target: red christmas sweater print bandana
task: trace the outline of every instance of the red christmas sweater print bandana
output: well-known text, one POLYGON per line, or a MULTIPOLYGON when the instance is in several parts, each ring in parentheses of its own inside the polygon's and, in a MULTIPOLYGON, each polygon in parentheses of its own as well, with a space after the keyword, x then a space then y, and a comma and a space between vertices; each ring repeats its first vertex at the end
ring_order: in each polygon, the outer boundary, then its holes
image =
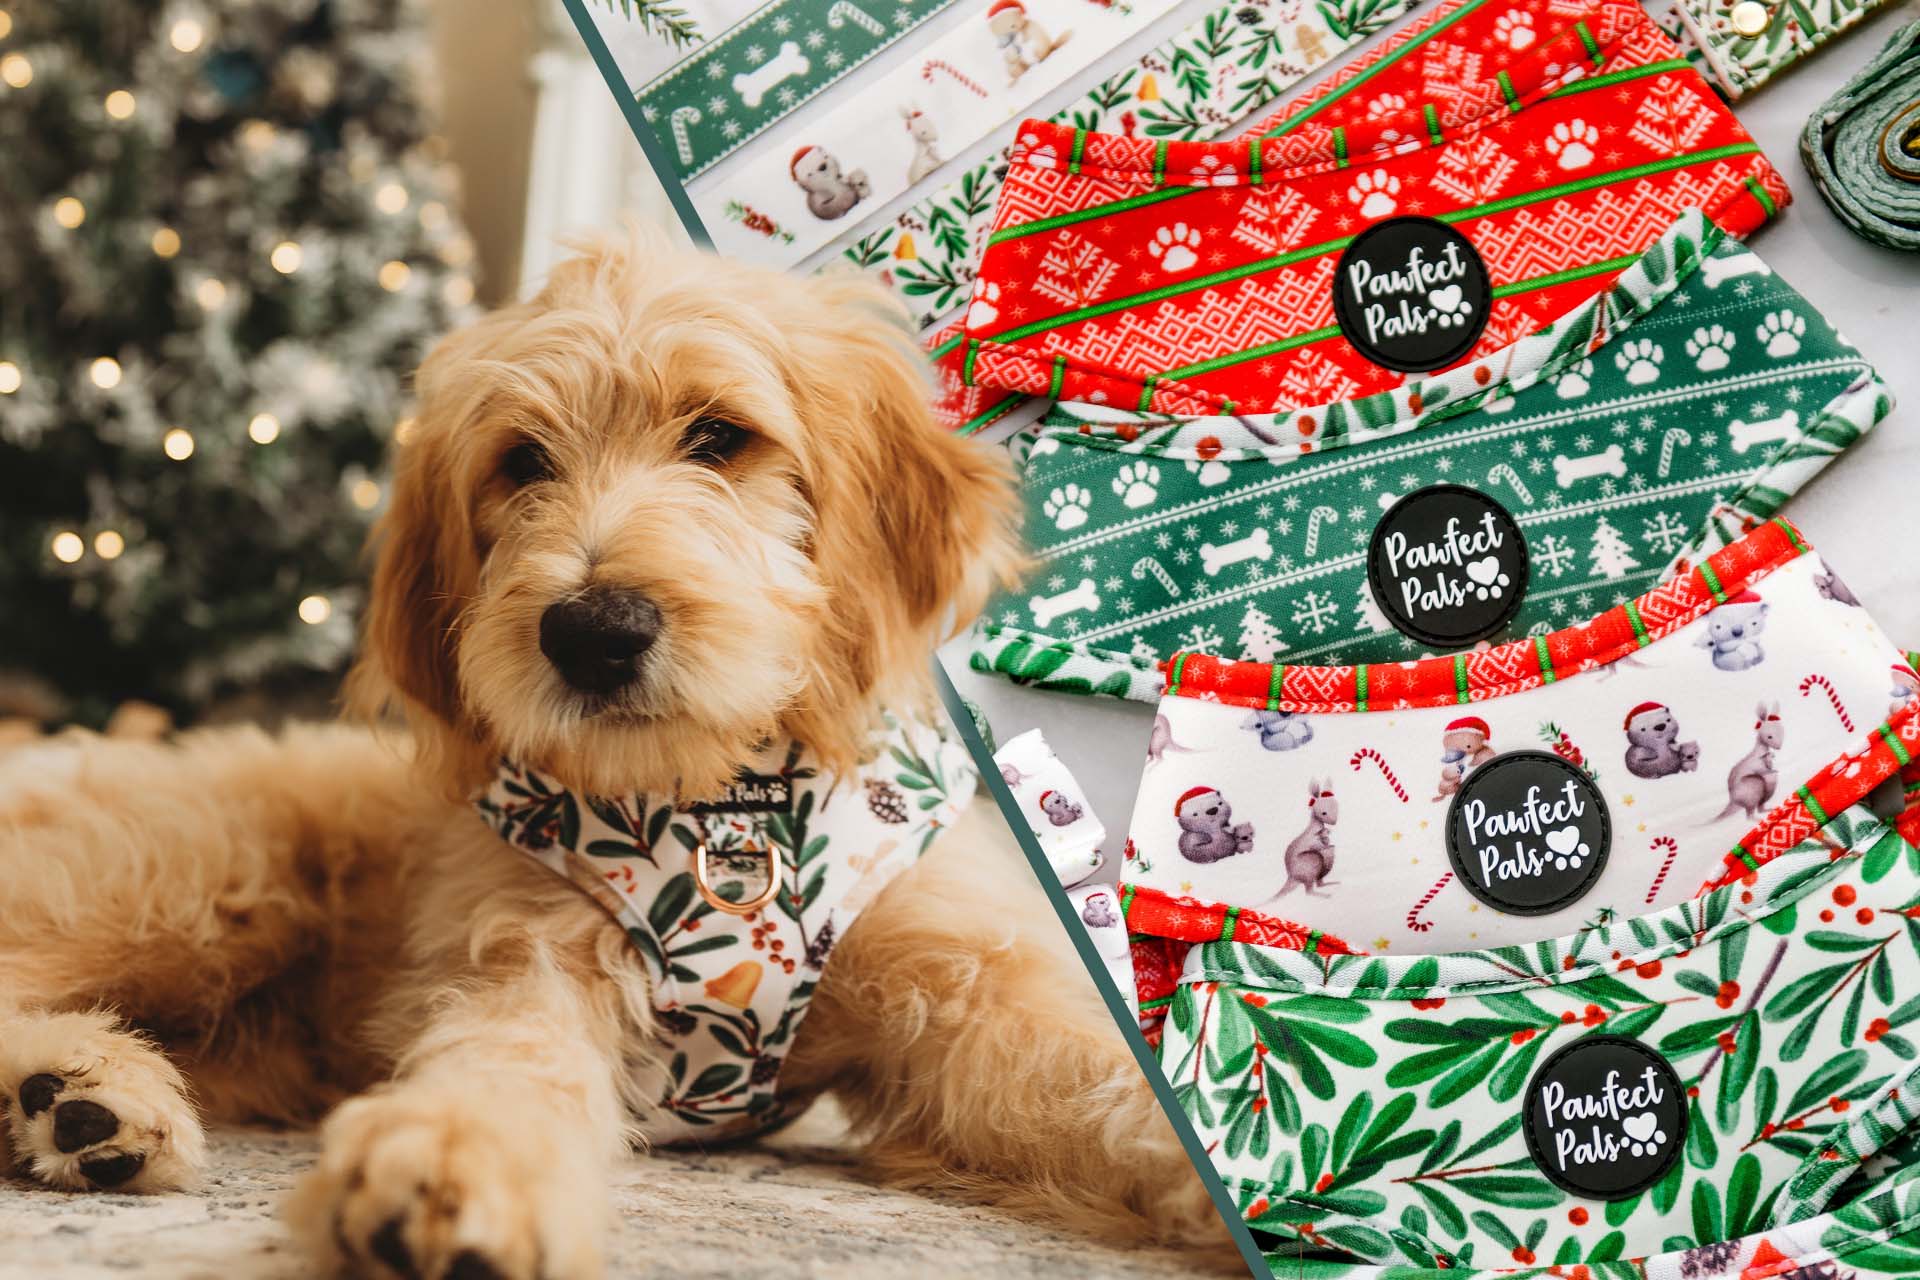
MULTIPOLYGON (((1696 206, 1734 236, 1753 231, 1790 198, 1782 180, 1704 81, 1631 0, 1582 5, 1469 1, 1444 6, 1324 87, 1230 142, 1185 142, 1100 134, 1034 120, 1022 125, 963 333, 945 349, 964 385, 1176 414, 1257 413, 1381 392, 1402 383, 1407 365, 1382 366, 1406 299, 1383 295, 1388 339, 1368 349, 1365 327, 1344 329, 1335 307, 1336 267, 1365 232, 1404 220, 1424 256, 1416 296, 1441 300, 1422 323, 1442 337, 1468 337, 1426 367, 1444 367, 1512 343, 1600 290, 1684 209, 1696 206)), ((1373 259, 1380 275, 1408 263, 1403 245, 1373 259)))

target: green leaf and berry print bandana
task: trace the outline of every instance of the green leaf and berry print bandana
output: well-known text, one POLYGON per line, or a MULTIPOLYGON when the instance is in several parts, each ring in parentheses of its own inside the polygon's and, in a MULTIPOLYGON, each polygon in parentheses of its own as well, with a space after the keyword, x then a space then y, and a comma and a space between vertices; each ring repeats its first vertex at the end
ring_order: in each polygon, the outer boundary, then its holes
POLYGON ((1684 216, 1624 269, 1611 287, 1541 331, 1467 365, 1374 396, 1281 413, 1183 419, 1061 403, 1023 449, 1027 536, 1039 563, 1026 585, 993 601, 974 635, 969 664, 1038 687, 1151 701, 1161 692, 1161 663, 1183 649, 1267 663, 1392 663, 1450 647, 1387 608, 1373 575, 1375 534, 1395 504, 1438 484, 1471 490, 1519 529, 1526 574, 1506 584, 1513 607, 1486 639, 1539 634, 1628 599, 1764 520, 1892 409, 1888 390, 1850 344, 1758 258, 1694 212, 1684 216))
POLYGON ((1735 881, 1665 910, 1534 943, 1475 952, 1397 956, 1321 956, 1232 942, 1204 943, 1190 953, 1167 1019, 1162 1065, 1251 1225, 1313 1251, 1369 1262, 1437 1266, 1621 1259, 1660 1252, 1676 1240, 1702 1245, 1808 1220, 1827 1210, 1875 1153, 1911 1129, 1919 1072, 1920 854, 1863 805, 1831 815, 1813 836, 1735 881))
POLYGON ((738 775, 728 794, 711 803, 683 804, 668 796, 583 796, 534 770, 505 761, 475 807, 508 843, 581 889, 623 926, 651 977, 656 1026, 664 1049, 642 1093, 659 1101, 641 1129, 655 1143, 717 1140, 758 1132, 791 1117, 801 1101, 779 1093, 779 1071, 834 946, 863 908, 964 810, 978 782, 970 755, 943 727, 888 715, 865 764, 849 776, 824 773, 800 743, 771 743, 738 775))

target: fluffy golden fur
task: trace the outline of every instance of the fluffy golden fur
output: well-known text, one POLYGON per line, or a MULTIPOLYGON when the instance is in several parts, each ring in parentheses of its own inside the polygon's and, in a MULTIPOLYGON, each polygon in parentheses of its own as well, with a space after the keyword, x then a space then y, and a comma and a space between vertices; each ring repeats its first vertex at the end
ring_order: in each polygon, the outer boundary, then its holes
MULTIPOLYGON (((341 726, 192 732, 167 745, 63 737, 0 756, 0 1165, 57 1188, 158 1190, 192 1185, 205 1164, 201 1118, 324 1123, 321 1157, 293 1195, 289 1217, 317 1264, 372 1276, 558 1279, 598 1274, 608 1170, 652 1102, 629 1083, 654 1049, 647 978, 616 925, 576 889, 507 848, 462 801, 503 751, 587 791, 714 791, 768 732, 798 736, 835 763, 852 762, 879 706, 926 703, 928 653, 1017 567, 1010 482, 997 452, 943 435, 929 418, 919 356, 889 304, 854 282, 796 280, 642 244, 593 245, 529 303, 507 308, 445 341, 422 368, 417 438, 400 450, 350 701, 363 713, 398 707, 407 735, 341 726), (643 592, 660 606, 661 630, 634 684, 586 697, 557 677, 537 638, 547 605, 607 585, 643 592), (746 430, 737 449, 701 452, 715 421, 746 430)), ((869 1138, 874 1169, 908 1183, 947 1186, 1108 1237, 1225 1241, 1209 1202, 991 804, 983 800, 867 909, 840 944, 782 1079, 795 1092, 837 1091, 869 1138)))

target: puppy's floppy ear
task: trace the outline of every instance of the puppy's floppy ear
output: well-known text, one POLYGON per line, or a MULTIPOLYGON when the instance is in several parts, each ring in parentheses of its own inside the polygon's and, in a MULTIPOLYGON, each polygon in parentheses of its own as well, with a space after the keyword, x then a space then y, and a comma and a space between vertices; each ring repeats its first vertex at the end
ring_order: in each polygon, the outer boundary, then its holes
POLYGON ((1010 463, 1003 450, 950 434, 933 419, 927 361, 897 305, 862 280, 818 278, 808 283, 814 318, 805 339, 795 344, 816 385, 794 388, 816 434, 806 468, 819 507, 818 558, 830 575, 839 575, 843 609, 862 597, 887 616, 873 619, 882 629, 899 633, 906 651, 881 660, 925 663, 934 644, 974 619, 995 587, 1015 583, 1025 563, 1018 535, 1019 511, 1010 463))
POLYGON ((482 355, 501 322, 494 316, 443 339, 423 364, 419 380, 420 402, 412 440, 397 446, 391 500, 368 542, 375 566, 362 626, 362 649, 347 686, 349 709, 371 718, 398 701, 418 728, 456 729, 467 723, 460 702, 455 651, 459 618, 477 583, 478 568, 470 501, 459 472, 461 431, 476 410, 471 383, 457 373, 482 355))

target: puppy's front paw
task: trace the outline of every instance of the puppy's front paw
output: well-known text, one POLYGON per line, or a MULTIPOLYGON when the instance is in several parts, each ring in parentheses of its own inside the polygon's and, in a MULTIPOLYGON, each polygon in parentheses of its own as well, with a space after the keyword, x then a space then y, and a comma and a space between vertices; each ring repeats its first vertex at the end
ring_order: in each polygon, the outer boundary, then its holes
POLYGON ((178 1070, 159 1050, 100 1013, 27 1014, 0 1025, 0 1124, 17 1171, 48 1186, 68 1190, 164 1191, 197 1184, 205 1157, 204 1134, 178 1070))
POLYGON ((413 1086, 387 1094, 363 1097, 343 1105, 323 1126, 320 1163, 297 1186, 288 1204, 289 1221, 319 1261, 347 1274, 408 1280, 589 1280, 600 1275, 608 1192, 591 1144, 583 1138, 570 1145, 571 1129, 513 1096, 413 1086))

